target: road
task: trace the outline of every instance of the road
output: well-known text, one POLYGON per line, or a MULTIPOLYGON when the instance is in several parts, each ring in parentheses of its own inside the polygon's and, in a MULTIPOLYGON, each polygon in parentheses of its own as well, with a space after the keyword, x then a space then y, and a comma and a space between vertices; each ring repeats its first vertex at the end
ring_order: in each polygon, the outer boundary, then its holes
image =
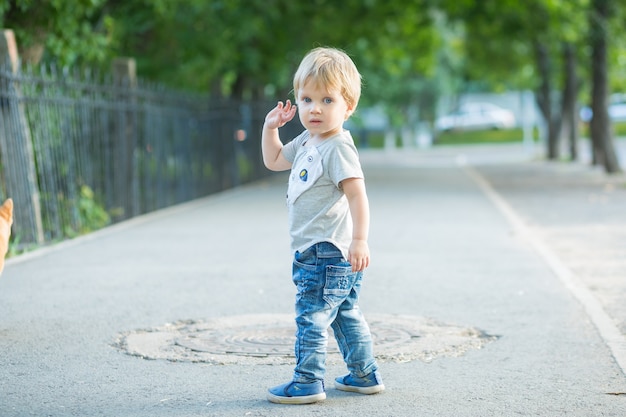
POLYGON ((285 204, 286 177, 283 173, 244 187, 143 216, 77 239, 8 260, 0 282, 0 416, 498 416, 626 416, 626 381, 624 366, 626 248, 626 182, 623 176, 609 178, 583 164, 551 164, 534 159, 516 146, 474 147, 403 151, 362 151, 372 215, 370 242, 373 262, 366 274, 361 303, 364 313, 380 326, 379 318, 402 318, 416 322, 419 355, 380 357, 380 363, 387 390, 378 396, 360 396, 332 389, 332 378, 345 372, 341 362, 330 356, 326 379, 328 399, 323 403, 297 407, 272 404, 264 400, 267 387, 289 380, 293 368, 289 358, 267 363, 267 358, 226 354, 230 362, 195 356, 199 352, 183 349, 184 342, 163 347, 158 331, 183 323, 220 323, 223 339, 249 319, 282 318, 292 315, 294 290, 291 280, 285 204), (131 335, 155 336, 138 348, 162 352, 165 359, 129 352, 126 342, 131 335))

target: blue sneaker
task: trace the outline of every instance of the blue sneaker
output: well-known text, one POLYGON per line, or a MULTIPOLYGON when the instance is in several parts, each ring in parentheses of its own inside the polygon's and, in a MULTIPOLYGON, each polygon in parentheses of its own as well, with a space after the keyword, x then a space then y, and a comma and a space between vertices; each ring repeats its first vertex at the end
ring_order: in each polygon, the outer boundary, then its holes
POLYGON ((385 389, 382 379, 379 372, 375 371, 363 377, 357 377, 350 374, 345 376, 336 378, 335 382, 335 386, 338 390, 361 393, 362 394, 375 394, 381 392, 385 389))
POLYGON ((323 381, 319 380, 311 383, 299 383, 294 381, 271 388, 269 390, 267 398, 270 402, 282 404, 309 404, 324 400, 326 397, 323 381))

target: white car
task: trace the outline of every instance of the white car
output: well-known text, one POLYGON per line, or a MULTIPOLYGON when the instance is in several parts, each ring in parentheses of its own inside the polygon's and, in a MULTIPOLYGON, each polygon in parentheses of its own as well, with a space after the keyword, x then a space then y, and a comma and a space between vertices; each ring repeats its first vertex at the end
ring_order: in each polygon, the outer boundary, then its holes
POLYGON ((509 129, 515 127, 516 121, 513 112, 490 103, 465 103, 455 111, 435 119, 435 131, 467 130, 509 129))

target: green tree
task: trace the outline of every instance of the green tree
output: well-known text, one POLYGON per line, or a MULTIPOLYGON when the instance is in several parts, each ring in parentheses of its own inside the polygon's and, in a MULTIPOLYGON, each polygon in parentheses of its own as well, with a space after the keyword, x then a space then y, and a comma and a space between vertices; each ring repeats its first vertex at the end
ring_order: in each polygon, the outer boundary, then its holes
POLYGON ((363 106, 384 102, 389 113, 397 124, 407 123, 411 108, 419 108, 423 118, 433 118, 436 88, 432 81, 438 37, 432 23, 434 11, 428 0, 407 2, 399 0, 346 0, 340 3, 333 0, 316 0, 308 2, 296 2, 288 0, 235 0, 206 2, 202 0, 154 1, 131 0, 114 4, 109 1, 110 13, 115 17, 117 42, 120 46, 120 53, 137 57, 140 73, 175 86, 203 91, 210 90, 213 95, 243 99, 269 96, 287 97, 291 87, 291 77, 304 53, 315 46, 330 45, 346 50, 356 62, 364 77, 363 106))
MULTIPOLYGON (((56 61, 63 65, 92 64, 107 66, 114 55, 135 57, 142 78, 184 89, 210 93, 215 96, 240 99, 287 96, 291 88, 291 77, 303 53, 316 46, 329 45, 344 49, 353 57, 364 77, 363 106, 384 103, 391 120, 398 126, 432 119, 439 94, 477 90, 534 89, 548 128, 548 154, 551 159, 558 156, 558 139, 568 131, 572 157, 576 152, 576 103, 580 86, 592 85, 585 77, 599 61, 591 58, 594 28, 600 0, 437 0, 312 0, 304 2, 282 0, 0 0, 0 17, 4 27, 15 29, 23 58, 29 62, 56 61), (555 102, 552 92, 562 90, 560 102, 555 102)), ((624 0, 609 2, 612 6, 605 17, 607 36, 624 20, 624 0)), ((607 62, 624 59, 623 42, 610 42, 606 49, 607 62)), ((608 64, 607 93, 612 85, 626 86, 626 78, 608 64)), ((603 148, 601 163, 612 160, 611 141, 602 139, 596 143, 603 148)), ((594 123, 593 134, 598 137, 600 126, 594 123)), ((594 98, 594 107, 604 105, 594 98)))
POLYGON ((451 18, 461 21, 464 26, 464 47, 465 65, 463 75, 464 85, 471 85, 477 82, 486 83, 491 89, 506 89, 511 88, 534 89, 537 99, 537 103, 543 115, 547 128, 548 158, 556 158, 560 120, 560 114, 553 112, 552 94, 557 73, 554 68, 554 57, 565 40, 562 34, 567 32, 567 24, 556 24, 562 19, 569 23, 572 13, 565 19, 565 12, 559 6, 559 2, 547 2, 539 0, 524 1, 506 1, 487 0, 483 1, 447 2, 446 7, 451 18))
POLYGON ((591 122, 591 136, 593 147, 594 162, 603 165, 608 173, 615 173, 621 171, 615 150, 612 136, 611 125, 607 109, 609 90, 608 50, 609 28, 608 22, 615 11, 615 4, 610 0, 592 0, 592 4, 589 12, 590 28, 589 34, 592 51, 591 55, 592 69, 592 106, 593 116, 591 122))
MULTIPOLYGON (((462 22, 464 30, 463 39, 464 45, 463 54, 466 65, 462 76, 467 84, 477 81, 487 82, 493 87, 498 87, 498 79, 506 81, 508 87, 529 87, 535 90, 538 104, 547 125, 547 154, 550 159, 557 159, 561 134, 567 131, 571 158, 576 157, 577 127, 576 105, 580 86, 585 84, 579 73, 590 73, 580 62, 589 63, 595 75, 585 83, 592 86, 596 94, 603 80, 610 72, 607 66, 601 67, 599 63, 607 61, 598 48, 602 44, 594 44, 593 39, 603 39, 592 34, 597 32, 593 25, 601 20, 600 27, 606 30, 611 17, 598 12, 596 1, 590 5, 589 0, 557 1, 530 0, 522 2, 514 0, 454 1, 442 1, 442 8, 450 18, 462 22), (557 90, 557 85, 561 87, 561 102, 555 102, 553 92, 557 90), (578 51, 593 50, 594 56, 576 56, 578 51)), ((614 172, 613 161, 617 161, 612 141, 604 139, 594 140, 604 156, 601 160, 608 172, 614 172)), ((599 116, 596 120, 592 135, 603 137, 601 131, 610 131, 610 119, 599 116)), ((603 99, 594 101, 601 113, 606 111, 606 92, 603 99)), ((608 0, 600 3, 614 3, 608 0)), ((613 13, 617 8, 609 8, 613 13)))
POLYGON ((12 29, 16 35, 22 60, 28 63, 38 63, 42 60, 53 61, 63 66, 80 64, 97 65, 108 63, 111 57, 112 47, 111 41, 112 19, 104 11, 105 0, 51 0, 47 1, 27 0, 0 0, 0 26, 6 29, 12 29))

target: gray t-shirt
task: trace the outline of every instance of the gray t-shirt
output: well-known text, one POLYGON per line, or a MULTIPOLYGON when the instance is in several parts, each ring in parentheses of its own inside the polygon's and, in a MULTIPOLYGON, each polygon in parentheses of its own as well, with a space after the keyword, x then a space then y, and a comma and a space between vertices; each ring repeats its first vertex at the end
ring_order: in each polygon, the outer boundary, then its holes
POLYGON ((292 165, 289 181, 287 200, 289 216, 289 228, 291 236, 291 248, 293 252, 302 251, 319 242, 330 242, 339 248, 346 259, 352 238, 352 222, 347 199, 341 187, 341 181, 351 178, 364 178, 357 151, 350 133, 346 131, 325 140, 317 146, 305 146, 310 137, 309 131, 305 131, 283 147, 282 154, 292 165))

